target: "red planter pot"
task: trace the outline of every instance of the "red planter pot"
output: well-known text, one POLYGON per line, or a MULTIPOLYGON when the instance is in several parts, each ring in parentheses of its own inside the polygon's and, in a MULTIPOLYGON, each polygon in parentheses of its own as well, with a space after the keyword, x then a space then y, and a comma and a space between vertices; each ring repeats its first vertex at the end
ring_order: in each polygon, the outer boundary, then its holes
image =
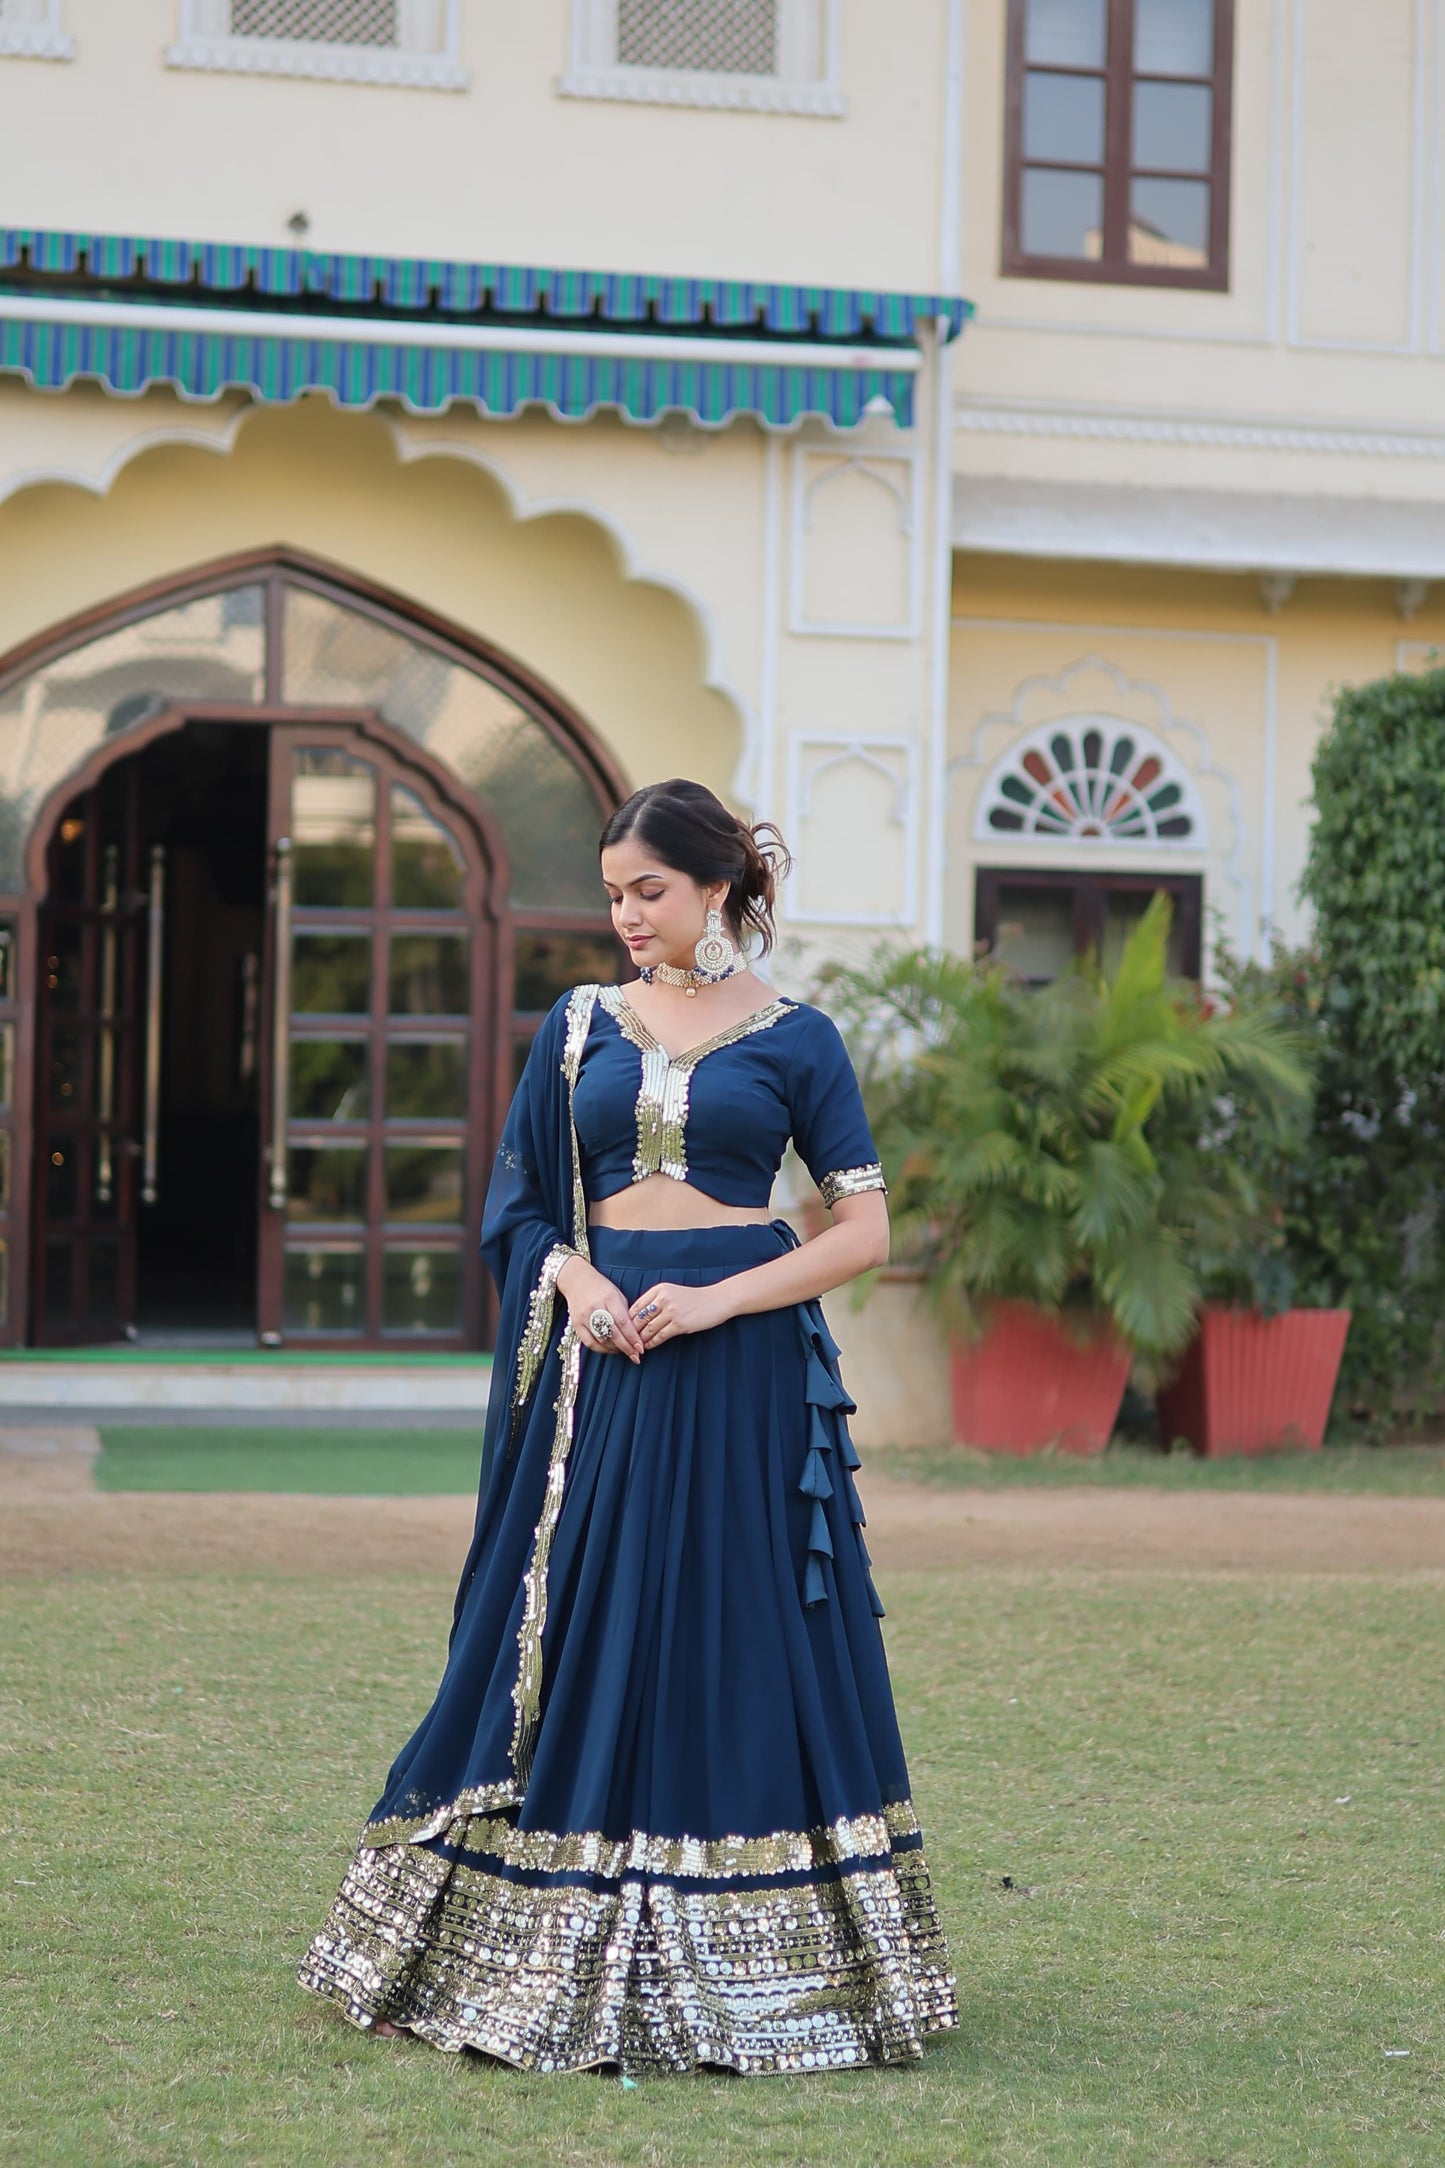
POLYGON ((1201 1314, 1199 1330, 1175 1379, 1155 1397, 1161 1433, 1166 1442, 1182 1436, 1204 1457, 1288 1450, 1320 1449, 1352 1313, 1345 1310, 1292 1310, 1270 1318, 1250 1310, 1208 1306, 1201 1314))
POLYGON ((954 1441, 993 1452, 1032 1453, 1050 1447, 1077 1454, 1101 1453, 1112 1432, 1131 1366, 1130 1352, 1101 1320, 1071 1321, 1069 1328, 1047 1312, 1021 1301, 991 1304, 986 1330, 976 1343, 955 1343, 951 1351, 954 1441))

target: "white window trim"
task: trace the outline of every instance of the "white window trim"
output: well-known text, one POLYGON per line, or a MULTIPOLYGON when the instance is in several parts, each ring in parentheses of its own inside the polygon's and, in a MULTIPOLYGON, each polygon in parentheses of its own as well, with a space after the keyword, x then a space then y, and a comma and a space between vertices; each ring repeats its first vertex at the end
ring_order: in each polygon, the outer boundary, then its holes
POLYGON ((63 30, 61 24, 62 0, 49 0, 42 21, 25 23, 0 21, 0 56, 58 60, 69 60, 75 58, 75 42, 63 30))
POLYGON ((181 36, 165 53, 167 66, 258 75, 281 75, 365 84, 457 90, 467 89, 470 76, 459 60, 459 0, 443 0, 443 49, 434 53, 417 53, 391 48, 299 40, 240 37, 215 33, 207 27, 216 10, 207 0, 182 0, 181 36))
POLYGON ((572 50, 570 70, 556 82, 562 96, 722 109, 738 109, 821 117, 842 117, 848 106, 838 86, 838 24, 840 0, 818 0, 822 13, 822 50, 816 75, 800 72, 788 47, 796 45, 804 0, 780 0, 780 73, 773 76, 637 67, 616 62, 616 0, 572 0, 572 50))

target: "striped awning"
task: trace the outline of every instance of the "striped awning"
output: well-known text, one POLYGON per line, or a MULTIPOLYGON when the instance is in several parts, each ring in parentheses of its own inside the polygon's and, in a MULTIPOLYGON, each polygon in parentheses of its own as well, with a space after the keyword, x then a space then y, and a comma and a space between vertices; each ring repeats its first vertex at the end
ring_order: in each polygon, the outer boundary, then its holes
POLYGON ((940 325, 954 338, 972 310, 956 297, 364 256, 21 229, 0 229, 0 369, 51 390, 87 377, 124 396, 161 384, 199 400, 240 388, 269 403, 321 390, 346 407, 394 398, 416 412, 435 412, 460 399, 503 417, 535 402, 574 420, 608 407, 644 423, 676 410, 713 427, 744 413, 779 428, 816 415, 845 428, 879 411, 910 423, 921 328, 940 325))

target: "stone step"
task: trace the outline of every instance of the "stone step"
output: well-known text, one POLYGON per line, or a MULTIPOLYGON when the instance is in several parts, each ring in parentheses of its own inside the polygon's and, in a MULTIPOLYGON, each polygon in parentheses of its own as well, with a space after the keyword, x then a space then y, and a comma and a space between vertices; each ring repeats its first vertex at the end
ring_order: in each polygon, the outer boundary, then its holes
POLYGON ((119 1418, 138 1410, 244 1420, 250 1413, 391 1414, 424 1421, 429 1416, 482 1418, 487 1404, 491 1364, 485 1357, 346 1360, 268 1358, 157 1360, 129 1354, 110 1359, 88 1355, 75 1361, 17 1353, 0 1358, 0 1412, 43 1422, 48 1414, 119 1418))

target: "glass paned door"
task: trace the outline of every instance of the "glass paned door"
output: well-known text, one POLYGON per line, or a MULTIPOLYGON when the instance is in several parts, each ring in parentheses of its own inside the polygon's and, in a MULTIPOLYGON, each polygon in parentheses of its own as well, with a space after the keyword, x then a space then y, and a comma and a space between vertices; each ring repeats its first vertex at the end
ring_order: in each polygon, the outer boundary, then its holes
POLYGON ((476 1242, 491 1115, 491 1070, 497 1058, 491 1011, 497 979, 493 923, 485 907, 488 876, 477 835, 420 770, 358 729, 300 727, 273 731, 270 800, 272 895, 268 955, 267 1138, 259 1303, 263 1339, 272 1344, 468 1346, 479 1344, 481 1287, 476 1242))
POLYGON ((137 1213, 155 1194, 154 1069, 165 864, 141 862, 137 768, 124 763, 71 801, 56 824, 47 852, 47 888, 39 919, 34 1212, 38 1270, 35 1274, 32 1331, 37 1346, 71 1345, 124 1338, 135 1313, 137 1213), (156 985, 157 1001, 144 1000, 148 979, 156 985))

